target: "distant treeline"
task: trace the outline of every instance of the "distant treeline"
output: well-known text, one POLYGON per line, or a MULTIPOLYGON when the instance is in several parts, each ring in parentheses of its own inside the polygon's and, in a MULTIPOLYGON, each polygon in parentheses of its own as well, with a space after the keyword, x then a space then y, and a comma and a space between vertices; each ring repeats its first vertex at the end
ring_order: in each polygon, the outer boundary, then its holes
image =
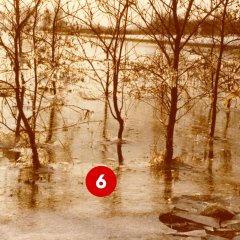
MULTIPOLYGON (((221 22, 221 16, 216 15, 214 18, 208 19, 202 22, 199 20, 191 20, 187 21, 184 33, 185 34, 193 33, 196 29, 196 34, 204 36, 220 35, 222 23, 221 22)), ((162 22, 158 17, 151 21, 148 32, 149 31, 156 34, 157 33, 167 34, 167 33, 161 22, 168 23, 167 29, 171 34, 175 34, 176 32, 174 21, 173 19, 168 17, 168 21, 164 20, 164 17, 162 17, 162 22)), ((230 16, 227 17, 225 24, 225 35, 240 35, 240 19, 234 18, 230 16)), ((181 29, 184 23, 184 19, 179 18, 179 23, 180 29, 181 29)))
MULTIPOLYGON (((184 34, 186 35, 195 31, 195 35, 208 36, 217 36, 220 34, 221 24, 218 17, 213 18, 215 19, 208 19, 203 22, 199 22, 198 20, 191 20, 187 23, 184 34)), ((103 26, 99 24, 99 25, 89 27, 81 25, 76 23, 74 24, 70 24, 62 20, 55 26, 58 32, 63 32, 67 34, 78 34, 82 33, 87 34, 107 34, 111 35, 114 34, 114 28, 103 26)), ((148 27, 149 28, 145 28, 140 26, 139 28, 135 27, 129 28, 126 30, 126 34, 131 35, 157 34, 169 35, 169 33, 173 34, 177 33, 176 32, 174 24, 174 21, 170 19, 167 27, 168 33, 162 25, 160 20, 153 20, 148 27)), ((225 35, 240 35, 240 19, 234 20, 229 19, 226 23, 225 30, 225 35)), ((51 31, 52 26, 48 24, 44 24, 42 27, 42 30, 47 31, 51 31)), ((180 28, 185 23, 181 18, 179 22, 180 28)))

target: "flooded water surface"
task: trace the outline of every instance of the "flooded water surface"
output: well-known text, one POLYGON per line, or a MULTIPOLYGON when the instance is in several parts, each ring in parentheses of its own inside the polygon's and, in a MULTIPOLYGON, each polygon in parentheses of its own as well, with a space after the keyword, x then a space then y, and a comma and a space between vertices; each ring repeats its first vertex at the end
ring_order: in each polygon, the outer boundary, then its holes
MULTIPOLYGON (((175 151, 176 163, 170 171, 165 171, 161 166, 161 153, 164 148, 164 132, 152 107, 141 101, 134 100, 128 113, 126 121, 123 149, 124 162, 119 165, 116 140, 117 126, 109 111, 105 111, 105 103, 98 100, 81 100, 80 102, 82 108, 88 108, 91 113, 89 120, 65 129, 57 128, 63 125, 59 112, 55 117, 51 141, 42 147, 41 158, 49 163, 47 171, 37 174, 33 174, 31 169, 15 163, 16 154, 2 147, 1 152, 0 173, 0 233, 1 239, 32 239, 36 240, 51 239, 179 239, 181 238, 165 235, 173 230, 168 228, 159 221, 159 214, 170 210, 175 199, 184 196, 199 196, 216 197, 240 210, 240 168, 239 162, 240 150, 238 137, 240 113, 233 109, 229 112, 222 109, 218 114, 218 122, 216 138, 213 147, 208 144, 208 117, 205 113, 206 104, 199 104, 181 121, 177 124, 175 139, 175 151), (98 165, 105 165, 113 169, 117 177, 117 186, 115 190, 110 196, 102 198, 95 197, 88 192, 85 183, 85 177, 89 170, 98 165)), ((66 115, 65 124, 74 122, 74 114, 69 114, 68 110, 62 111, 66 115)))

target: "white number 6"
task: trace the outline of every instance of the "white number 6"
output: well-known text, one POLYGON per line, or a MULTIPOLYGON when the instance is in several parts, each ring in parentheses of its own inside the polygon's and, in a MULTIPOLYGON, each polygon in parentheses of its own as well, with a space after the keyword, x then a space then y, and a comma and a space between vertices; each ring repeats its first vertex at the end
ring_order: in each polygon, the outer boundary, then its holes
POLYGON ((105 188, 107 183, 106 182, 103 178, 104 176, 104 174, 101 174, 97 180, 96 183, 97 188, 101 189, 105 188))

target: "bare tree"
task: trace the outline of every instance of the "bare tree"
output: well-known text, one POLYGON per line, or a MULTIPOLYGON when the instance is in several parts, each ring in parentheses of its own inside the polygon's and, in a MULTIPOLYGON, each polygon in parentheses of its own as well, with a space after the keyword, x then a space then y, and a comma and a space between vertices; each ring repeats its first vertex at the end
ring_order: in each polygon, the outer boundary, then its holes
POLYGON ((131 3, 129 0, 114 0, 110 1, 96 1, 95 3, 91 3, 91 1, 86 1, 84 6, 81 7, 83 12, 84 18, 76 17, 76 19, 89 29, 92 31, 92 39, 88 39, 91 45, 96 47, 96 51, 101 52, 100 54, 93 56, 89 56, 80 32, 80 35, 76 32, 83 54, 84 58, 89 64, 94 73, 95 80, 99 82, 101 86, 109 108, 112 115, 119 125, 118 132, 118 155, 121 162, 123 158, 122 155, 121 145, 123 137, 124 125, 123 111, 125 102, 124 101, 125 85, 124 80, 126 77, 126 64, 128 51, 126 51, 126 34, 130 16, 129 10, 131 3), (99 16, 105 20, 105 24, 111 29, 111 34, 106 35, 98 28, 99 16), (99 63, 102 63, 102 68, 99 69, 99 63))
POLYGON ((221 22, 220 37, 219 50, 217 59, 216 64, 216 69, 214 77, 213 87, 212 94, 212 109, 211 126, 209 136, 210 134, 210 140, 212 141, 214 137, 216 124, 217 114, 217 105, 219 89, 221 74, 223 58, 223 55, 227 44, 225 42, 225 32, 228 9, 230 2, 229 0, 225 0, 224 2, 223 0, 223 5, 221 17, 220 22, 221 22))
MULTIPOLYGON (((15 120, 16 128, 14 129, 6 120, 4 113, 1 113, 1 124, 16 133, 17 137, 21 137, 22 141, 27 135, 27 143, 30 147, 32 151, 32 163, 34 168, 37 169, 41 166, 39 158, 37 144, 40 137, 39 133, 44 132, 45 124, 44 115, 51 106, 49 102, 50 97, 46 90, 50 86, 53 74, 57 69, 57 67, 52 68, 48 56, 48 51, 52 45, 48 41, 49 35, 45 32, 40 31, 41 29, 42 10, 44 6, 40 1, 33 1, 26 4, 19 0, 17 0, 12 3, 4 1, 1 16, 9 16, 2 22, 1 27, 5 34, 0 37, 0 44, 1 48, 5 53, 7 57, 6 66, 6 79, 0 81, 14 91, 14 96, 6 97, 4 100, 9 111, 8 112, 15 120), (12 74, 14 77, 14 81, 12 81, 12 74)), ((69 107, 78 112, 82 112, 81 107, 67 105, 64 107, 69 107)), ((65 44, 67 36, 61 43, 61 49, 60 53, 62 53, 64 48, 70 47, 65 44)), ((61 66, 65 72, 69 72, 69 67, 67 63, 63 63, 61 66)), ((64 104, 62 103, 55 103, 56 107, 64 104)), ((70 79, 62 78, 65 83, 70 79)), ((61 111, 60 106, 57 110, 61 111)))
MULTIPOLYGON (((22 72, 21 67, 23 67, 23 52, 22 50, 23 38, 22 34, 24 29, 30 21, 30 18, 36 13, 41 2, 40 0, 23 7, 19 0, 15 0, 11 6, 13 11, 8 19, 8 24, 12 25, 12 31, 8 32, 8 36, 12 41, 13 47, 12 51, 10 46, 1 38, 0 40, 0 44, 5 51, 10 60, 13 67, 15 83, 13 84, 15 92, 15 99, 18 112, 17 123, 17 130, 16 128, 17 135, 19 135, 21 120, 23 123, 24 129, 28 137, 29 141, 32 151, 33 167, 36 169, 40 167, 40 163, 36 144, 35 127, 35 107, 36 102, 35 101, 37 92, 35 87, 34 90, 34 97, 32 108, 34 113, 33 116, 33 121, 29 118, 24 110, 25 95, 26 89, 26 82, 22 72)), ((2 12, 3 15, 9 14, 9 12, 2 12)), ((3 9, 8 11, 8 8, 3 9)))
POLYGON ((191 40, 193 40, 201 24, 211 15, 213 11, 219 7, 220 3, 210 7, 207 9, 203 2, 198 3, 193 0, 185 1, 183 2, 175 0, 168 2, 162 1, 148 0, 147 4, 144 5, 136 4, 136 10, 144 24, 138 24, 140 28, 148 34, 156 44, 159 50, 162 54, 168 66, 169 72, 170 72, 167 84, 170 90, 168 97, 169 99, 169 107, 167 124, 166 129, 166 146, 165 159, 167 162, 171 162, 173 155, 173 148, 174 130, 176 122, 178 118, 177 114, 180 108, 179 105, 182 94, 185 91, 180 91, 182 85, 181 84, 182 79, 186 70, 181 65, 184 59, 184 57, 191 40), (191 27, 191 31, 186 31, 191 18, 198 19, 194 21, 195 25, 191 27), (152 23, 153 19, 157 19, 157 24, 153 25, 152 23))

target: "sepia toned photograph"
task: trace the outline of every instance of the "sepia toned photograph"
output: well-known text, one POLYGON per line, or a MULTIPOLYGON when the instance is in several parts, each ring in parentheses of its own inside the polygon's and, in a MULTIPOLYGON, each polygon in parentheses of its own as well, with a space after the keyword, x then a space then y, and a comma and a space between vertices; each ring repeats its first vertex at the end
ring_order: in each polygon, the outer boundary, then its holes
POLYGON ((0 240, 204 240, 240 240, 240 30, 240 0, 0 0, 0 240))

